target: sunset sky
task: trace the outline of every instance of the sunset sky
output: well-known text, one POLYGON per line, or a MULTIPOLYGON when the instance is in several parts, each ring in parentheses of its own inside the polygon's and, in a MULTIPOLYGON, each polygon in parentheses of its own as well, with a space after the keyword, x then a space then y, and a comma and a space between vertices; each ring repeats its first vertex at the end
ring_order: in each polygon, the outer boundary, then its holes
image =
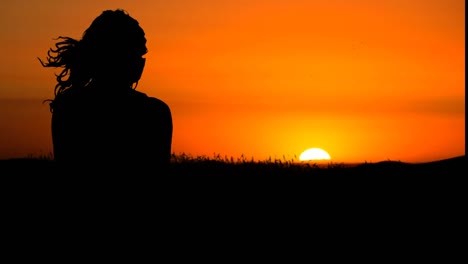
POLYGON ((138 21, 145 31, 147 43, 146 67, 137 89, 166 102, 171 108, 174 123, 173 152, 197 155, 238 157, 242 155, 256 159, 278 158, 295 159, 306 149, 315 147, 325 149, 336 162, 373 162, 390 159, 411 162, 423 162, 465 155, 465 0, 182 0, 160 1, 110 1, 8 0, 0 2, 0 48, 2 60, 0 67, 0 159, 52 153, 49 108, 42 100, 52 98, 56 70, 42 68, 36 57, 44 58, 57 36, 68 36, 79 39, 94 19, 106 9, 122 8, 138 21))

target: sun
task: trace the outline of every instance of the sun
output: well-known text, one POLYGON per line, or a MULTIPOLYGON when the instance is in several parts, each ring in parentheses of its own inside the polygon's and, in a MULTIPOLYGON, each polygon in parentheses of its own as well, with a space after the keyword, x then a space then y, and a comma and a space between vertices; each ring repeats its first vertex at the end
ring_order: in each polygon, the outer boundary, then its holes
POLYGON ((325 151, 323 149, 317 148, 310 148, 301 153, 300 157, 299 158, 300 161, 317 160, 330 160, 331 158, 329 154, 325 151))

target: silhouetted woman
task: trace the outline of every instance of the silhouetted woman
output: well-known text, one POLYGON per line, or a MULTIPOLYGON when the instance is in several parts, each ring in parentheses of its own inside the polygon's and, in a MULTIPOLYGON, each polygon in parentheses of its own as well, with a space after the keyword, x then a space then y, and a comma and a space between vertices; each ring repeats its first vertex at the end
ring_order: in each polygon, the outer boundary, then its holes
POLYGON ((86 165, 98 166, 105 169, 119 170, 121 168, 150 169, 168 165, 170 161, 173 123, 170 110, 167 104, 162 101, 135 90, 142 73, 145 63, 143 56, 147 53, 145 34, 139 23, 123 10, 118 9, 105 11, 95 19, 79 41, 69 37, 59 37, 54 49, 49 49, 46 63, 39 59, 44 67, 59 67, 63 68, 57 76, 57 83, 55 87, 55 98, 49 102, 52 115, 52 133, 54 157, 59 164, 71 165, 66 168, 79 168, 86 165))

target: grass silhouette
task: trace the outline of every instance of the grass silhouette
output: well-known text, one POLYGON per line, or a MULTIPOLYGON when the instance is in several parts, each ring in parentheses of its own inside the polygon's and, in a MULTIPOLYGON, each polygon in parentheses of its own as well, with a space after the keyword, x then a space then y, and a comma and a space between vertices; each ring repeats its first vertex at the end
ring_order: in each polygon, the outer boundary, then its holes
MULTIPOLYGON (((390 177, 394 178, 403 177, 424 177, 431 176, 442 177, 448 175, 464 175, 466 171, 465 156, 456 157, 444 160, 424 163, 408 163, 390 160, 373 163, 366 162, 352 166, 341 163, 330 162, 326 164, 311 162, 299 162, 292 159, 275 159, 257 160, 247 158, 243 155, 237 158, 225 156, 216 153, 211 156, 194 156, 184 153, 172 153, 170 168, 165 173, 166 175, 184 177, 235 177, 239 178, 266 177, 272 178, 274 177, 287 178, 295 177, 311 179, 316 179, 324 176, 333 177, 390 177)), ((29 155, 25 158, 0 160, 0 169, 5 175, 30 171, 38 174, 54 172, 56 165, 53 159, 53 154, 41 154, 37 156, 29 155)))

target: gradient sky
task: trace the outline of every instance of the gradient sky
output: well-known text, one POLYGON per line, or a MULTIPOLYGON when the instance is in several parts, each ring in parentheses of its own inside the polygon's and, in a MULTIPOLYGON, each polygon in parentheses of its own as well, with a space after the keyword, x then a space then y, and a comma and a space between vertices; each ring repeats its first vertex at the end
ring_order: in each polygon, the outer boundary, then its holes
POLYGON ((197 155, 238 157, 242 154, 260 160, 268 158, 293 158, 308 148, 318 147, 327 151, 335 162, 356 162, 390 160, 418 162, 448 158, 465 154, 465 0, 272 0, 268 1, 250 0, 94 1, 11 0, 0 2, 0 49, 3 53, 0 69, 0 159, 51 153, 50 113, 41 100, 53 97, 54 69, 42 68, 36 57, 45 58, 47 50, 55 43, 53 38, 63 35, 80 39, 83 32, 103 10, 122 8, 139 21, 146 34, 148 50, 146 65, 138 90, 163 100, 171 107, 174 123, 173 152, 197 155))

